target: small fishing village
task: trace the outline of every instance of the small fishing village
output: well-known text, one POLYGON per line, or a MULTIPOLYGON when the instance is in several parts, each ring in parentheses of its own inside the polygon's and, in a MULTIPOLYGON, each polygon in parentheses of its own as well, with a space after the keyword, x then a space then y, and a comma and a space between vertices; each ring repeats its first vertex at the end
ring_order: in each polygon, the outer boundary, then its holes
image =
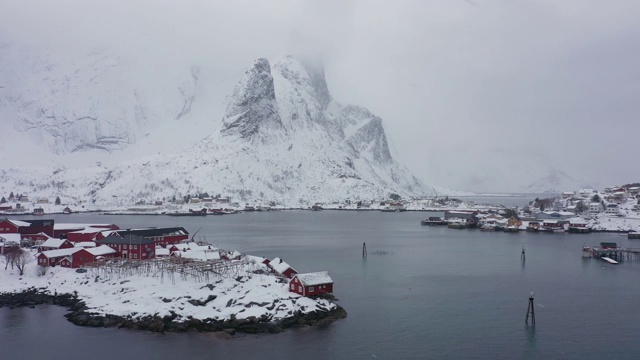
POLYGON ((51 303, 67 306, 73 311, 66 316, 73 324, 96 327, 123 327, 158 332, 191 330, 217 332, 225 336, 241 333, 267 333, 279 332, 286 328, 328 323, 346 317, 346 311, 333 302, 333 281, 327 271, 300 273, 280 257, 270 258, 243 254, 234 250, 225 250, 203 241, 196 241, 197 230, 193 235, 183 227, 146 227, 122 229, 116 224, 57 223, 53 219, 21 220, 5 218, 0 221, 0 254, 5 262, 0 284, 0 306, 19 306, 51 303))

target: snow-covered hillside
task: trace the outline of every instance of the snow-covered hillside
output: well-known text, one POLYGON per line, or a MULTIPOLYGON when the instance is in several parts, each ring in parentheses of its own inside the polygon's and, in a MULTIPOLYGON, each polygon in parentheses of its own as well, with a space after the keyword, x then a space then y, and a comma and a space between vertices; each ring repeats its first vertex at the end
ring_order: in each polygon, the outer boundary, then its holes
POLYGON ((188 66, 170 71, 142 70, 129 59, 98 52, 76 58, 71 62, 57 61, 51 56, 40 56, 15 47, 5 46, 9 55, 1 60, 0 114, 8 128, 0 142, 0 195, 12 192, 51 197, 60 196, 69 200, 94 200, 98 203, 147 201, 202 192, 227 195, 238 201, 271 201, 294 206, 317 201, 382 198, 393 192, 408 197, 434 194, 433 188, 422 183, 392 157, 381 119, 362 107, 340 104, 331 98, 321 65, 289 57, 271 64, 267 59, 257 59, 236 85, 220 121, 220 109, 214 109, 214 82, 203 83, 200 66, 188 66))

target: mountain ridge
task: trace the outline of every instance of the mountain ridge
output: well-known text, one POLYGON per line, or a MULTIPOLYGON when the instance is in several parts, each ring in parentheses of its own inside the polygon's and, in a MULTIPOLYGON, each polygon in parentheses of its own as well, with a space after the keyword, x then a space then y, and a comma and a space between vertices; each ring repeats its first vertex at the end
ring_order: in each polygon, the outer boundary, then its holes
MULTIPOLYGON (((202 137, 181 150, 160 151, 139 156, 129 153, 150 128, 156 129, 172 120, 184 125, 183 134, 162 134, 167 138, 174 136, 189 136, 190 122, 204 114, 194 115, 192 109, 196 104, 198 91, 205 86, 200 77, 200 68, 192 66, 167 83, 177 84, 176 91, 156 90, 150 93, 134 88, 134 102, 128 101, 123 105, 129 109, 120 121, 130 119, 135 123, 124 127, 129 138, 101 147, 100 143, 122 135, 109 127, 83 128, 70 144, 64 133, 52 141, 46 139, 47 132, 42 130, 35 135, 44 139, 42 147, 61 145, 58 156, 52 156, 51 165, 34 168, 22 165, 4 166, 0 173, 0 192, 39 193, 101 203, 120 202, 131 203, 204 192, 225 194, 242 201, 275 202, 293 206, 316 201, 341 201, 347 199, 379 199, 394 193, 407 197, 434 195, 435 190, 418 179, 392 157, 382 120, 363 107, 340 104, 332 98, 321 65, 301 62, 290 55, 272 64, 265 58, 257 59, 236 84, 222 117, 220 131, 209 134, 193 133, 202 137), (71 161, 65 161, 71 153, 86 154, 87 162, 97 153, 95 165, 78 169, 71 161), (91 134, 109 134, 106 140, 91 134), (165 96, 165 100, 154 98, 150 101, 152 95, 165 96)), ((35 117, 39 104, 33 110, 24 96, 3 96, 6 111, 13 106, 24 107, 35 117)), ((114 106, 103 101, 88 114, 95 119, 101 118, 100 106, 114 106)), ((108 70, 93 69, 108 81, 108 70)), ((66 120, 56 117, 45 121, 57 122, 66 120)), ((17 131, 23 135, 28 132, 18 126, 17 131)), ((91 90, 91 94, 100 93, 100 88, 91 90)), ((80 91, 77 84, 72 87, 74 92, 80 91)), ((65 78, 65 74, 56 74, 57 78, 65 78)), ((78 112, 70 106, 68 113, 78 112)), ((121 110, 109 108, 111 114, 121 110)), ((99 125, 103 120, 92 120, 99 125)))

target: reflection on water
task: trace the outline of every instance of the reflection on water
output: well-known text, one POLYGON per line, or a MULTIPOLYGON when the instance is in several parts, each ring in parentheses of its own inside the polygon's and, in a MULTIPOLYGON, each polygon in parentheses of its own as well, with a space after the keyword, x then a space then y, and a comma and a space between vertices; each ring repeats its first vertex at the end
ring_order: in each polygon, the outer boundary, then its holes
MULTIPOLYGON (((154 334, 131 330, 79 328, 66 321, 63 308, 51 306, 0 310, 0 342, 14 344, 8 348, 3 346, 2 359, 34 359, 43 357, 43 343, 49 358, 80 359, 209 359, 223 356, 230 359, 260 358, 265 359, 368 359, 372 358, 403 359, 431 358, 438 359, 600 359, 604 358, 635 359, 640 352, 640 343, 636 339, 640 315, 636 308, 640 288, 633 285, 640 274, 640 261, 611 266, 595 259, 581 259, 581 246, 610 240, 626 246, 626 239, 610 234, 504 234, 420 226, 421 213, 340 212, 336 211, 297 211, 245 214, 207 218, 180 218, 180 223, 192 232, 200 228, 208 240, 225 248, 268 257, 280 256, 301 272, 328 270, 335 282, 336 295, 349 314, 347 318, 324 328, 306 328, 275 335, 243 336, 224 341, 211 334, 154 334), (545 306, 536 306, 536 327, 523 328, 529 292, 535 289, 536 301, 545 306), (367 244, 369 256, 362 258, 362 242, 367 244), (526 267, 520 256, 524 245, 526 249, 526 267), (602 344, 616 344, 614 353, 602 344)), ((113 222, 123 227, 176 225, 175 220, 166 217, 104 216, 84 214, 56 218, 61 222, 102 223, 113 222)))

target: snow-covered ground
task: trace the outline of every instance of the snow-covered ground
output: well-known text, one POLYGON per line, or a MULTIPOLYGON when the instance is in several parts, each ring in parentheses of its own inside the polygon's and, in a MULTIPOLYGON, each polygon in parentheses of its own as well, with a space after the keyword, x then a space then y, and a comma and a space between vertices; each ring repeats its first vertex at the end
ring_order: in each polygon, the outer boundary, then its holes
POLYGON ((632 231, 636 232, 640 231, 640 214, 635 217, 621 217, 605 214, 600 214, 595 218, 590 220, 588 224, 593 230, 598 231, 632 231))
POLYGON ((188 318, 226 320, 233 316, 237 319, 266 316, 273 322, 292 316, 295 312, 308 313, 318 310, 325 311, 333 309, 337 306, 328 300, 302 297, 288 291, 288 282, 281 281, 275 275, 257 274, 250 271, 267 267, 261 264, 252 264, 241 267, 237 276, 230 278, 211 278, 209 282, 199 282, 190 277, 184 278, 176 274, 172 281, 166 272, 162 278, 159 274, 145 274, 114 276, 108 278, 98 277, 91 271, 79 273, 72 269, 58 267, 48 268, 45 275, 38 276, 38 267, 35 262, 28 264, 24 276, 19 276, 18 271, 0 269, 0 292, 19 292, 34 287, 51 294, 75 293, 85 302, 90 311, 102 315, 132 316, 136 318, 149 315, 166 316, 172 311, 178 314, 177 322, 188 318), (189 300, 205 302, 212 295, 217 297, 203 305, 193 305, 189 300))

